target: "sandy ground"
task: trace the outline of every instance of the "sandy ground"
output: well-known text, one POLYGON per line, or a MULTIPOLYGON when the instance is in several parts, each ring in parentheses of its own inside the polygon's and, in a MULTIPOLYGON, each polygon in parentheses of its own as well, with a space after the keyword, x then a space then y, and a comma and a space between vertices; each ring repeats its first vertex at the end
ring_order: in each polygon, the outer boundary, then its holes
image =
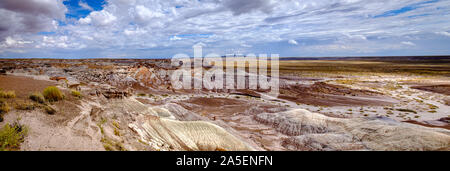
POLYGON ((30 79, 29 77, 21 76, 10 76, 0 75, 0 87, 4 90, 11 90, 15 91, 17 97, 20 98, 27 98, 30 94, 30 92, 40 92, 47 87, 56 85, 56 83, 52 81, 46 81, 42 80, 30 79))

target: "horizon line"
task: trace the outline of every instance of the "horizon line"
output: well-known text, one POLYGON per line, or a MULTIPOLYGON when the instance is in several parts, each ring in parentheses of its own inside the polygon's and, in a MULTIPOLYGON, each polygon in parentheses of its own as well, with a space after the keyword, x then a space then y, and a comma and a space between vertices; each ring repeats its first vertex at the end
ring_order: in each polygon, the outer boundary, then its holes
MULTIPOLYGON (((280 59, 285 58, 386 58, 390 57, 399 58, 406 57, 404 58, 411 57, 450 57, 450 53, 449 55, 391 55, 371 56, 300 56, 294 57, 296 56, 291 56, 279 57, 280 59)), ((164 57, 0 57, 0 59, 75 59, 122 59, 120 60, 129 59, 170 59, 172 58, 164 57)), ((232 57, 247 57, 245 56, 229 56, 232 57)), ((227 56, 219 56, 223 58, 227 56)), ((190 58, 195 58, 191 56, 190 56, 190 58)))

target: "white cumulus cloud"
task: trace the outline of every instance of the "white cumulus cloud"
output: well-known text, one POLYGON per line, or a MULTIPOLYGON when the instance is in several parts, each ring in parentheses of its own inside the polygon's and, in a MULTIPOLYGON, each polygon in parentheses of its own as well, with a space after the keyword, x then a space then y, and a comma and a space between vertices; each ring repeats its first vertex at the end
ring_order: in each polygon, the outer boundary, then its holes
POLYGON ((98 26, 106 26, 111 24, 118 19, 117 18, 117 17, 107 11, 103 10, 101 11, 95 11, 90 13, 87 17, 83 18, 82 18, 78 21, 82 24, 91 24, 91 23, 98 26))
POLYGON ((288 43, 294 45, 298 45, 298 42, 295 40, 292 39, 288 41, 288 43))
POLYGON ((418 52, 450 53, 450 23, 444 9, 450 9, 449 1, 442 1, 402 0, 395 1, 389 0, 301 0, 204 0, 200 1, 182 0, 163 1, 159 0, 107 0, 100 11, 91 10, 93 6, 88 5, 86 0, 77 0, 77 8, 90 9, 90 14, 71 18, 64 18, 70 8, 61 3, 65 0, 0 0, 0 56, 14 56, 13 51, 26 49, 32 51, 34 46, 40 49, 28 54, 44 56, 48 53, 61 53, 65 55, 106 56, 112 57, 116 54, 126 54, 132 56, 170 57, 177 53, 191 52, 193 44, 200 42, 208 43, 206 51, 219 54, 232 53, 238 50, 253 53, 263 53, 267 49, 282 56, 334 56, 345 55, 414 54, 418 52), (66 49, 72 50, 78 48, 90 49, 85 51, 64 51, 66 49), (32 42, 19 45, 19 41, 32 42), (401 9, 412 9, 403 13, 401 9), (62 51, 53 47, 64 47, 62 51))
POLYGON ((408 41, 405 41, 401 42, 402 44, 410 46, 414 46, 416 45, 412 42, 408 41))

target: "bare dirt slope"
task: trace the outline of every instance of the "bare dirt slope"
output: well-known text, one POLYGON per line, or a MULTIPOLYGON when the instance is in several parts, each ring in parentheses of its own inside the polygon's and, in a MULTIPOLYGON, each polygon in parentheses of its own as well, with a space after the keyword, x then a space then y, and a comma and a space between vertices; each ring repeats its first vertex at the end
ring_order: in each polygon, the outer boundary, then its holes
POLYGON ((38 92, 42 91, 45 87, 56 85, 56 83, 51 81, 38 80, 34 79, 30 79, 29 77, 19 76, 15 76, 7 75, 9 76, 4 75, 0 75, 0 88, 4 90, 11 90, 15 91, 16 96, 20 98, 27 98, 31 91, 32 92, 38 92))

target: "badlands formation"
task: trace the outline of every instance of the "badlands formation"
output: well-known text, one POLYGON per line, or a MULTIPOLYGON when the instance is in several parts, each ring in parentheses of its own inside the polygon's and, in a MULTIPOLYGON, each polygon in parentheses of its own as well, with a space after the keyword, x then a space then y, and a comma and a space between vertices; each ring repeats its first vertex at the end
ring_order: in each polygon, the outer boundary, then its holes
MULTIPOLYGON (((450 83, 448 72, 417 74, 408 70, 411 65, 385 62, 394 65, 399 65, 401 72, 381 71, 346 71, 311 70, 317 62, 311 62, 305 65, 290 61, 280 62, 280 96, 275 99, 263 99, 265 91, 241 90, 175 90, 170 81, 170 75, 175 69, 168 60, 106 59, 72 60, 29 59, 17 60, 0 60, 0 89, 14 92, 17 96, 5 102, 12 105, 23 101, 30 102, 29 95, 36 92, 40 92, 48 86, 57 86, 65 95, 64 100, 45 103, 57 111, 52 116, 39 107, 28 111, 14 108, 2 115, 1 127, 8 123, 18 122, 30 129, 19 150, 129 150, 172 151, 183 150, 192 151, 287 150, 433 150, 450 150, 449 110, 448 87, 450 83), (77 97, 70 95, 73 90, 79 91, 81 96, 77 97)), ((362 70, 375 67, 369 65, 379 64, 364 61, 354 64, 362 70)), ((435 67, 449 72, 448 65, 435 67)), ((337 62, 331 65, 343 65, 337 62)))

